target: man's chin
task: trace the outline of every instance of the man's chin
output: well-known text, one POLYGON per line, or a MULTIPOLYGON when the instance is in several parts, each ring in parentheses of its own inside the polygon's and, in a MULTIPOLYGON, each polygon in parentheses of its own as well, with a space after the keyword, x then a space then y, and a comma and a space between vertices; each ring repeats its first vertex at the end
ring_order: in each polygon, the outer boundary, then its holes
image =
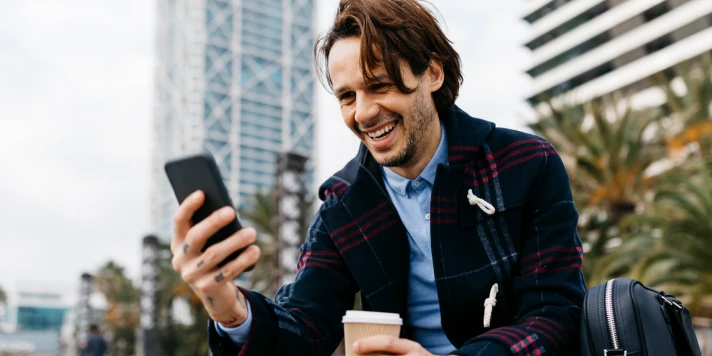
POLYGON ((383 149, 376 149, 367 144, 366 146, 371 154, 379 165, 387 167, 396 167, 400 166, 404 164, 404 154, 403 149, 396 144, 383 149))
POLYGON ((382 154, 371 154, 379 165, 391 168, 392 167, 398 167, 404 165, 404 159, 401 154, 394 153, 382 154))

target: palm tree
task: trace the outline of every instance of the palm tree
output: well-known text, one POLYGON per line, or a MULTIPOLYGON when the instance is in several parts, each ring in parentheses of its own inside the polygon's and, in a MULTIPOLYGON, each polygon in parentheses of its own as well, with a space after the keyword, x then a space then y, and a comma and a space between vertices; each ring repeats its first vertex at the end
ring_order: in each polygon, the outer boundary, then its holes
POLYGON ((698 153, 708 156, 712 153, 712 95, 712 54, 706 53, 698 58, 681 63, 672 70, 656 74, 651 78, 653 82, 664 91, 666 99, 662 107, 666 115, 677 122, 679 129, 672 132, 667 139, 670 150, 674 153, 680 151, 691 143, 695 143, 699 145, 698 153), (674 81, 675 75, 679 77, 684 87, 682 91, 675 89, 674 81))
POLYGON ((633 212, 644 200, 651 187, 649 169, 665 155, 665 147, 662 142, 658 123, 659 113, 655 110, 632 110, 628 104, 621 110, 615 103, 625 102, 612 97, 579 105, 567 105, 559 108, 547 101, 548 113, 540 113, 540 119, 529 126, 535 133, 549 140, 558 151, 567 168, 575 200, 581 215, 580 226, 588 263, 584 264, 584 270, 588 275, 595 269, 599 259, 606 254, 608 245, 621 237, 618 224, 624 216, 633 212))
POLYGON ((207 341, 207 333, 206 322, 208 316, 200 300, 189 286, 171 266, 170 249, 169 244, 160 244, 159 249, 159 269, 157 299, 158 327, 160 331, 160 338, 159 342, 161 354, 167 356, 209 356, 209 347, 207 341), (173 305, 176 300, 182 300, 190 306, 190 318, 193 322, 188 325, 177 324, 172 317, 174 312, 173 305))
POLYGON ((135 330, 139 327, 140 313, 139 304, 140 292, 133 284, 131 280, 125 276, 124 268, 111 260, 103 266, 97 272, 93 281, 96 290, 100 291, 105 297, 107 304, 107 308, 104 318, 107 328, 112 340, 112 344, 120 347, 116 350, 118 355, 130 355, 134 353, 136 340, 135 339, 135 330))
POLYGON ((694 312, 699 310, 704 300, 712 297, 712 251, 709 247, 712 243, 712 162, 701 167, 687 168, 691 170, 683 173, 676 172, 668 176, 655 196, 654 205, 647 213, 628 218, 625 224, 643 226, 645 230, 639 232, 625 244, 605 258, 606 263, 612 263, 607 276, 599 276, 603 278, 619 275, 627 275, 649 285, 658 287, 668 292, 687 299, 689 308, 694 312))
MULTIPOLYGON (((279 258, 279 253, 281 249, 280 240, 276 238, 278 231, 276 219, 278 216, 276 196, 277 189, 274 188, 267 192, 257 192, 253 197, 248 209, 238 209, 238 213, 258 231, 257 245, 261 248, 261 257, 251 274, 249 289, 259 292, 268 296, 274 296, 280 287, 281 265, 279 258)), ((310 221, 313 217, 312 207, 315 198, 308 195, 300 205, 301 227, 300 236, 306 236, 310 221)))
POLYGON ((277 218, 276 190, 274 189, 266 193, 262 192, 257 192, 252 198, 247 209, 238 209, 239 215, 250 225, 258 231, 258 238, 256 244, 261 248, 261 254, 260 259, 250 275, 248 289, 253 290, 268 296, 274 296, 280 286, 279 255, 279 248, 277 245, 277 240, 278 230, 275 219, 277 218))

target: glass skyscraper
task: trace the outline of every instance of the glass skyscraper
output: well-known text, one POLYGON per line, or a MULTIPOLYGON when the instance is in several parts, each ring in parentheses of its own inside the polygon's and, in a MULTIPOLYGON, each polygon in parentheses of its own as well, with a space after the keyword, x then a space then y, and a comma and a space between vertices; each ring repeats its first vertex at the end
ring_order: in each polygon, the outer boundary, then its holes
MULTIPOLYGON (((164 239, 170 238, 172 231, 172 219, 177 203, 163 171, 163 162, 178 155, 206 150, 214 155, 235 204, 244 208, 256 191, 268 189, 274 185, 277 153, 291 150, 309 157, 314 156, 315 112, 314 70, 312 48, 315 35, 315 0, 157 0, 157 9, 154 125, 152 213, 153 229, 164 239)), ((307 186, 312 186, 314 166, 311 158, 307 164, 307 186)))

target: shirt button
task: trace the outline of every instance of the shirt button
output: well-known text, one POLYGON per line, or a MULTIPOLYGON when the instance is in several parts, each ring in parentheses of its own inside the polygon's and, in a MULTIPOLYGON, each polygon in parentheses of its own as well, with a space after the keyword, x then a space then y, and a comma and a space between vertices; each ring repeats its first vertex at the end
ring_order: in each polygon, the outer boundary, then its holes
POLYGON ((418 188, 416 187, 419 187, 421 185, 420 181, 416 181, 413 183, 414 187, 418 188))
POLYGON ((429 214, 425 214, 425 218, 426 220, 430 220, 430 214, 428 213, 429 214))

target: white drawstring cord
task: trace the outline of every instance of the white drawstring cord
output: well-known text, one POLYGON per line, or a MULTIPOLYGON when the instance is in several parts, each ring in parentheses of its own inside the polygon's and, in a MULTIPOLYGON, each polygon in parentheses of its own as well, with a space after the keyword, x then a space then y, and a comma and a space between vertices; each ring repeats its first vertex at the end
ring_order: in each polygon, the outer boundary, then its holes
POLYGON ((492 215, 495 211, 495 209, 492 205, 486 201, 476 196, 472 191, 473 190, 469 188, 467 197, 470 204, 471 205, 477 205, 484 212, 489 215, 492 215))
POLYGON ((483 323, 484 321, 484 327, 486 328, 490 327, 491 316, 493 307, 496 306, 496 295, 498 292, 498 284, 496 283, 492 286, 489 297, 490 298, 486 298, 484 303, 485 309, 484 318, 483 323))
MULTIPOLYGON (((484 304, 485 309, 483 322, 485 328, 491 327, 490 326, 492 310, 496 305, 496 296, 498 292, 498 285, 496 282, 491 288, 489 297, 485 299, 484 304)), ((489 215, 491 215, 495 212, 495 208, 491 204, 484 200, 476 196, 472 191, 473 190, 469 188, 467 196, 470 205, 476 205, 484 212, 489 215)))

